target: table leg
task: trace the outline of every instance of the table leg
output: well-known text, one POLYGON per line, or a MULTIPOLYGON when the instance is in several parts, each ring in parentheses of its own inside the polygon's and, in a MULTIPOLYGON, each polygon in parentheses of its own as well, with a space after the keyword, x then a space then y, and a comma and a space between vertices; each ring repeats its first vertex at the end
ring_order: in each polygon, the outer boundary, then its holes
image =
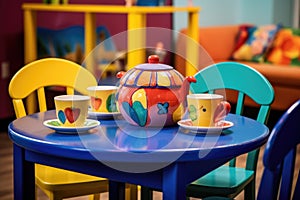
POLYGON ((14 158, 13 162, 14 168, 14 199, 16 200, 20 200, 25 199, 23 200, 31 199, 35 199, 35 178, 34 167, 34 163, 25 161, 25 150, 18 146, 14 144, 13 147, 13 152, 14 158))
POLYGON ((153 192, 150 188, 142 186, 141 189, 141 199, 144 200, 152 200, 153 198, 153 192))
POLYGON ((125 198, 125 183, 113 181, 109 180, 109 199, 112 200, 124 200, 125 198))
POLYGON ((186 198, 186 186, 184 181, 181 177, 178 168, 181 167, 176 164, 172 164, 165 169, 163 173, 163 183, 162 188, 163 196, 163 200, 182 200, 186 198))

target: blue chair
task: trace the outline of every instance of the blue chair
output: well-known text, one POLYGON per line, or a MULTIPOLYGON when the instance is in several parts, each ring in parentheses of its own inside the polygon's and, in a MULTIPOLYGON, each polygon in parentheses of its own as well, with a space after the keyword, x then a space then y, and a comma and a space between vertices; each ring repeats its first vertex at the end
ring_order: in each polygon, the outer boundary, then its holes
MULTIPOLYGON (((224 90, 232 90, 237 92, 236 108, 235 113, 239 115, 243 115, 244 103, 246 96, 253 100, 258 105, 259 109, 256 120, 262 123, 266 123, 269 115, 270 107, 274 99, 274 91, 272 86, 268 80, 260 73, 247 65, 236 62, 221 62, 207 67, 200 71, 195 76, 197 82, 191 84, 191 91, 194 93, 214 93, 218 91, 220 92, 224 90)), ((259 148, 248 153, 245 167, 243 168, 236 166, 236 157, 229 162, 229 165, 224 165, 212 171, 206 175, 193 182, 187 186, 187 196, 190 197, 202 198, 210 196, 219 196, 233 198, 244 190, 244 199, 255 199, 255 187, 256 171, 259 152, 259 148)))
MULTIPOLYGON (((300 184, 299 175, 300 171, 296 172, 295 169, 295 162, 297 154, 297 147, 300 143, 300 128, 299 124, 300 118, 300 100, 299 100, 291 106, 278 121, 273 129, 267 142, 263 157, 264 169, 258 193, 257 200, 278 200, 276 199, 285 200, 296 200, 300 199, 300 184)), ((215 197, 209 197, 204 200, 226 200, 229 198, 215 197)))
POLYGON ((276 198, 287 200, 291 199, 292 191, 294 191, 293 196, 293 200, 300 199, 300 184, 299 175, 300 171, 297 172, 297 180, 293 180, 294 178, 295 160, 297 153, 297 145, 300 144, 300 128, 299 124, 300 120, 300 100, 299 100, 291 106, 280 119, 277 123, 272 131, 267 143, 264 154, 263 161, 264 166, 264 170, 258 194, 258 200, 271 199, 269 200, 278 199, 276 198), (293 188, 293 183, 296 185, 293 188))

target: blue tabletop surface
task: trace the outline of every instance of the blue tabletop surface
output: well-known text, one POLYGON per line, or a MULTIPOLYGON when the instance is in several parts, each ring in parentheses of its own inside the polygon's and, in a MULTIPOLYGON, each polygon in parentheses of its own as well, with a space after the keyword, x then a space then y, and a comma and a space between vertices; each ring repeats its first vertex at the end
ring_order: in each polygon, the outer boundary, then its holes
POLYGON ((179 126, 166 127, 162 129, 154 128, 143 128, 131 125, 122 119, 100 120, 100 126, 87 133, 75 134, 65 134, 57 133, 53 130, 44 126, 43 121, 55 118, 55 111, 46 111, 48 112, 30 115, 26 117, 18 119, 11 123, 9 127, 10 131, 10 136, 15 143, 35 151, 52 154, 59 151, 61 156, 68 157, 73 156, 75 152, 78 159, 109 161, 116 161, 141 162, 167 162, 175 159, 184 161, 189 160, 195 160, 195 156, 207 159, 222 157, 226 154, 231 155, 238 148, 246 152, 254 146, 249 145, 254 140, 257 142, 253 145, 261 145, 266 141, 269 131, 267 127, 252 119, 230 114, 225 119, 234 123, 234 126, 218 134, 194 134, 178 127, 179 126))

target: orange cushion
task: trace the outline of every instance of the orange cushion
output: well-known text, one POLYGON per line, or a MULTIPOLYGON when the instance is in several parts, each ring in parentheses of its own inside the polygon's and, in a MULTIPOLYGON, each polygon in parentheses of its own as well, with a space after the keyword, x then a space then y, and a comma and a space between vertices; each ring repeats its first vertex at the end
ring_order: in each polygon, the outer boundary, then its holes
POLYGON ((292 65, 300 65, 300 29, 284 28, 278 32, 278 33, 275 40, 274 41, 271 49, 267 56, 267 61, 273 63, 273 64, 292 65))

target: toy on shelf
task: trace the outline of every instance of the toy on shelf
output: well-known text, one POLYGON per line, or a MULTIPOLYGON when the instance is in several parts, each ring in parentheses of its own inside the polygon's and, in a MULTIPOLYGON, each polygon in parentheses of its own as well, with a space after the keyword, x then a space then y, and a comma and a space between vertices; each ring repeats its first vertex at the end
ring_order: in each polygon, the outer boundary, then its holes
POLYGON ((126 4, 126 6, 132 6, 136 4, 136 0, 125 0, 126 4))
POLYGON ((125 0, 126 4, 126 6, 135 6, 133 5, 142 6, 162 6, 166 4, 165 1, 167 0, 125 0))
POLYGON ((54 30, 55 29, 43 28, 39 27, 37 30, 37 36, 38 58, 52 57, 56 57, 63 58, 70 60, 79 64, 81 64, 82 60, 84 56, 84 30, 82 26, 73 26, 62 29, 54 30))
POLYGON ((68 0, 43 0, 43 3, 48 4, 68 4, 68 0))
POLYGON ((153 54, 158 56, 159 58, 159 63, 165 63, 165 58, 167 54, 167 50, 165 49, 164 48, 164 43, 160 41, 155 44, 155 47, 147 49, 146 53, 146 57, 148 57, 153 54))
MULTIPOLYGON (((38 28, 38 58, 55 57, 64 58, 83 65, 84 67, 84 60, 87 55, 86 55, 84 47, 84 27, 80 26, 72 26, 67 28, 56 30, 49 29, 45 28, 38 28)), ((120 64, 117 59, 119 55, 114 43, 110 38, 110 34, 106 27, 102 26, 98 26, 96 30, 97 39, 96 43, 98 44, 95 48, 93 57, 95 64, 94 68, 94 72, 97 77, 106 77, 110 74, 112 75, 121 69, 120 64)))
POLYGON ((159 58, 160 62, 161 62, 163 63, 167 52, 166 51, 164 48, 164 44, 161 42, 157 42, 155 50, 155 54, 159 56, 159 58))
POLYGON ((115 75, 117 71, 121 70, 121 64, 118 58, 119 55, 113 42, 105 31, 106 30, 103 30, 98 33, 98 37, 97 40, 99 44, 96 46, 93 52, 94 58, 97 63, 97 66, 95 71, 96 75, 96 77, 100 77, 105 78, 110 75, 114 76, 115 75))

